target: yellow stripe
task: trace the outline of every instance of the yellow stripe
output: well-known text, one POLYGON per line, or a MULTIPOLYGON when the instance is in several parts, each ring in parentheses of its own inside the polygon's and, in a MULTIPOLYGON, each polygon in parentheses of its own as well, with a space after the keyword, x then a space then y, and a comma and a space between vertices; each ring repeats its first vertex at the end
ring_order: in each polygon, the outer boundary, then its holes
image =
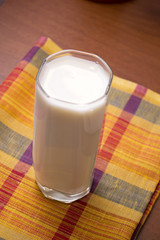
MULTIPOLYGON (((39 225, 41 228, 42 233, 48 232, 48 234, 51 238, 53 235, 53 233, 57 228, 61 222, 62 219, 58 219, 58 218, 52 215, 52 212, 45 214, 39 209, 39 211, 35 208, 30 208, 30 204, 29 203, 25 204, 23 202, 16 199, 16 202, 12 201, 12 205, 8 204, 6 205, 4 210, 3 210, 5 217, 12 215, 12 217, 11 222, 9 218, 8 223, 14 224, 14 220, 24 221, 23 222, 24 226, 20 227, 22 228, 22 232, 25 228, 29 228, 33 230, 33 231, 37 231, 37 229, 39 233, 40 231, 39 225), (51 232, 48 231, 50 230, 51 232), (54 226, 53 224, 54 222, 54 226)), ((16 228, 16 223, 15 226, 16 228)))
POLYGON ((31 166, 27 173, 26 172, 25 177, 30 177, 28 178, 34 179, 35 182, 35 174, 33 166, 31 166))
POLYGON ((128 141, 133 140, 137 142, 137 144, 141 144, 143 147, 145 143, 145 146, 152 148, 152 149, 157 148, 157 150, 160 149, 160 135, 151 133, 137 127, 130 124, 127 128, 125 132, 125 137, 129 139, 130 140, 128 141))
POLYGON ((8 229, 8 223, 7 225, 4 221, 3 223, 0 219, 1 224, 0 227, 0 237, 5 239, 8 240, 30 240, 32 239, 28 236, 24 234, 26 233, 23 232, 21 233, 15 229, 14 230, 12 225, 11 228, 8 229), (5 225, 2 225, 3 224, 5 225))
POLYGON ((142 98, 145 100, 151 103, 152 104, 154 104, 160 106, 160 95, 157 93, 149 89, 148 88, 146 95, 142 98))
POLYGON ((102 198, 94 194, 93 194, 89 200, 87 205, 84 210, 75 228, 74 229, 74 233, 82 234, 83 235, 84 230, 87 230, 88 237, 93 237, 90 239, 96 239, 97 235, 98 235, 100 239, 112 239, 112 237, 118 240, 123 239, 130 239, 131 236, 138 222, 141 218, 142 214, 134 210, 128 208, 124 206, 112 202, 102 198), (104 233, 107 236, 103 236, 104 233))
MULTIPOLYGON (((138 121, 138 120, 138 116, 135 122, 135 118, 131 120, 130 124, 128 126, 127 124, 127 129, 125 131, 125 135, 128 131, 128 135, 129 135, 133 134, 136 139, 137 137, 146 141, 152 142, 155 141, 157 142, 157 146, 159 145, 160 139, 159 141, 160 134, 158 134, 160 127, 151 123, 146 122, 148 121, 143 121, 143 120, 139 118, 140 122, 140 125, 138 121), (145 125, 144 122, 146 123, 146 127, 143 125, 145 125), (142 120, 142 125, 141 123, 142 120), (147 127, 148 125, 148 129, 147 127)), ((104 126, 106 131, 111 132, 111 131, 115 124, 117 122, 121 111, 119 111, 117 115, 116 111, 117 112, 114 106, 113 108, 109 109, 108 114, 107 112, 105 120, 105 124, 104 126)), ((122 121, 121 121, 121 125, 122 123, 125 127, 126 123, 122 121)), ((104 132, 105 135, 108 133, 104 132)))
MULTIPOLYGON (((135 140, 131 139, 127 139, 129 138, 125 136, 123 136, 119 144, 116 149, 118 152, 119 148, 122 152, 130 152, 129 154, 133 153, 134 156, 139 156, 139 158, 143 161, 145 161, 146 165, 155 166, 155 167, 159 167, 160 159, 159 161, 160 149, 156 148, 156 146, 154 147, 140 143, 135 140), (149 161, 152 159, 153 159, 153 161, 149 161)), ((136 158, 137 160, 137 157, 136 158)))
MULTIPOLYGON (((106 109, 106 115, 107 113, 112 114, 112 117, 113 115, 115 119, 116 118, 120 117, 121 114, 123 110, 115 106, 108 104, 107 108, 106 109)), ((109 117, 108 115, 107 117, 109 117)))
MULTIPOLYGON (((128 138, 128 141, 136 141, 138 145, 139 144, 145 145, 144 144, 144 142, 150 146, 150 148, 155 148, 159 149, 160 147, 160 135, 156 133, 151 133, 146 130, 143 129, 131 124, 129 124, 126 129, 125 131, 125 135, 122 135, 128 138)), ((104 137, 110 133, 113 129, 113 127, 116 135, 120 134, 119 132, 123 133, 123 129, 122 131, 118 125, 115 129, 115 124, 117 119, 116 117, 109 114, 108 113, 104 126, 104 134, 103 132, 104 137)), ((121 121, 121 125, 125 127, 126 123, 121 121)))
POLYGON ((31 94, 29 89, 28 91, 24 86, 21 86, 24 84, 18 81, 15 81, 13 85, 13 89, 12 87, 13 93, 15 92, 18 96, 18 97, 23 96, 23 100, 25 100, 29 103, 30 100, 33 105, 34 99, 34 91, 32 88, 32 92, 31 94), (16 93, 20 92, 20 95, 19 95, 16 93), (29 99, 28 97, 29 95, 29 99))
POLYGON ((38 70, 35 66, 30 63, 28 63, 24 69, 24 71, 28 72, 29 73, 33 76, 33 79, 35 79, 38 72, 38 70))
MULTIPOLYGON (((18 112, 22 114, 31 121, 33 121, 33 113, 26 108, 24 108, 26 107, 17 102, 12 98, 8 95, 5 94, 2 98, 1 100, 2 104, 4 101, 4 106, 6 103, 6 109, 8 112, 7 106, 8 108, 7 104, 8 104, 13 108, 17 110, 18 112)), ((15 113, 12 110, 13 114, 15 113)))
MULTIPOLYGON (((158 136, 157 138, 159 138, 159 135, 156 133, 159 133, 160 131, 160 125, 153 124, 153 123, 139 117, 135 115, 134 114, 130 122, 129 127, 132 128, 136 128, 140 130, 138 131, 142 131, 145 130, 145 134, 152 133, 156 135, 154 136, 158 136)), ((113 120, 113 126, 114 124, 120 116, 123 110, 114 106, 109 104, 106 109, 106 122, 108 118, 113 120)))
POLYGON ((0 162, 0 188, 1 188, 8 177, 8 176, 11 172, 11 169, 6 167, 5 169, 4 167, 0 162))
MULTIPOLYGON (((116 76, 114 75, 112 83, 112 87, 117 88, 117 89, 127 93, 132 94, 134 91, 137 85, 136 83, 132 82, 116 76)), ((143 99, 147 101, 152 104, 154 104, 158 106, 160 106, 160 101, 159 94, 149 89, 147 89, 147 91, 145 95, 144 94, 143 99)))
POLYGON ((40 208, 42 212, 41 214, 47 214, 48 211, 50 213, 54 208, 55 214, 63 218, 67 211, 70 206, 69 204, 64 204, 60 202, 54 201, 52 201, 44 197, 35 181, 35 178, 34 180, 31 178, 25 175, 18 187, 14 193, 14 196, 15 198, 23 201, 24 200, 29 203, 30 203, 30 208, 38 211, 40 211, 36 209, 40 208), (25 200, 24 198, 25 195, 25 200))
POLYGON ((150 122, 135 115, 134 115, 130 122, 132 124, 147 131, 148 132, 158 135, 159 134, 156 134, 160 132, 160 125, 154 124, 150 122))
MULTIPOLYGON (((109 213, 113 214, 118 215, 117 217, 118 219, 118 216, 123 217, 132 221, 136 221, 138 223, 140 220, 143 214, 137 211, 113 202, 103 198, 97 195, 93 194, 89 200, 89 204, 90 204, 97 208, 98 205, 98 208, 106 212, 106 216, 108 211, 109 213)), ((121 218, 120 221, 121 223, 121 218)))
MULTIPOLYGON (((98 228, 99 224, 99 222, 97 223, 96 221, 95 224, 92 220, 87 222, 84 221, 84 223, 79 221, 77 225, 75 226, 73 231, 72 236, 70 239, 75 240, 80 239, 93 240, 97 239, 106 240, 123 240, 130 239, 131 235, 130 232, 126 233, 124 237, 122 227, 118 229, 117 230, 115 226, 108 226, 107 224, 105 228, 98 228), (91 224, 92 222, 92 226, 91 224)), ((67 235, 66 236, 67 238, 67 235)))
POLYGON ((33 130, 32 128, 27 126, 21 122, 14 118, 14 117, 4 110, 0 108, 0 110, 1 122, 14 131, 31 140, 33 139, 33 130))
POLYGON ((134 185, 145 190, 153 192, 154 191, 157 184, 157 183, 145 177, 143 177, 135 173, 136 172, 129 171, 112 163, 109 163, 107 167, 106 172, 107 173, 117 178, 125 181, 126 182, 134 185))
POLYGON ((130 158, 130 156, 125 156, 127 158, 124 158, 124 155, 121 157, 121 153, 119 151, 118 153, 116 152, 117 153, 113 155, 111 160, 109 161, 112 162, 114 164, 115 164, 128 170, 128 171, 132 171, 151 180, 157 182, 158 179, 159 181, 159 170, 151 171, 149 167, 148 169, 143 165, 136 161, 136 163, 135 164, 135 159, 134 157, 132 162, 131 159, 128 162, 128 158, 130 158))
POLYGON ((35 182, 31 181, 25 177, 24 178, 14 193, 10 201, 7 205, 3 211, 4 224, 7 224, 10 228, 10 226, 14 227, 17 231, 25 233, 25 229, 29 229, 33 232, 31 233, 27 230, 26 230, 31 237, 35 236, 37 240, 37 236, 43 236, 43 239, 48 239, 54 236, 53 232, 56 231, 61 222, 65 215, 70 205, 65 204, 56 202, 45 198, 40 191, 38 187, 35 187, 35 182), (22 225, 18 226, 18 222, 22 222, 22 225), (38 225, 41 226, 39 229, 38 225), (30 181, 30 185, 28 185, 29 183, 30 181))
MULTIPOLYGON (((18 162, 18 160, 10 155, 9 155, 4 152, 0 150, 0 154, 1 164, 5 164, 3 165, 7 167, 11 170, 14 169, 15 166, 18 162)), ((1 168, 2 170, 2 167, 1 168)))
POLYGON ((1 103, 0 108, 4 109, 6 111, 11 115, 17 120, 21 122, 30 128, 33 128, 33 120, 31 120, 25 117, 25 115, 21 115, 20 112, 14 110, 14 112, 12 108, 7 108, 6 103, 5 101, 1 101, 1 103))
POLYGON ((132 158, 134 163, 143 164, 140 166, 143 166, 149 169, 150 170, 156 171, 158 172, 160 160, 159 159, 160 149, 154 149, 156 150, 150 153, 148 153, 149 149, 149 146, 138 145, 136 142, 132 141, 125 141, 125 136, 120 142, 117 147, 115 151, 115 156, 116 154, 116 153, 121 154, 122 158, 128 159, 128 160, 132 162, 132 158), (153 161, 150 160, 153 159, 153 161))
POLYGON ((136 83, 123 79, 114 75, 113 77, 112 86, 113 88, 117 88, 117 89, 127 93, 132 94, 134 91, 137 85, 136 83))
POLYGON ((34 95, 35 89, 35 78, 31 73, 26 71, 27 65, 26 68, 19 74, 18 78, 14 81, 13 85, 14 87, 14 83, 18 83, 17 82, 20 84, 24 87, 25 90, 25 87, 28 91, 29 92, 33 93, 31 94, 34 95))
POLYGON ((17 83, 14 83, 12 88, 5 93, 2 98, 3 99, 8 99, 12 101, 18 106, 26 112, 33 114, 34 100, 34 98, 32 94, 27 91, 27 92, 25 90, 23 91, 20 90, 21 86, 16 84, 17 83), (24 94, 25 91, 27 94, 24 94))
POLYGON ((42 49, 49 55, 62 50, 60 47, 49 38, 48 38, 46 42, 41 48, 42 49))
POLYGON ((106 114, 105 118, 104 129, 102 138, 100 148, 100 150, 104 148, 103 147, 108 136, 112 130, 113 127, 122 111, 121 109, 120 111, 120 109, 113 106, 113 107, 110 105, 108 105, 106 109, 106 114), (111 112, 112 114, 109 113, 111 112))
POLYGON ((144 153, 138 154, 135 155, 134 151, 130 151, 129 148, 130 145, 128 145, 128 147, 127 151, 124 151, 123 149, 123 145, 118 145, 118 146, 114 152, 114 156, 118 158, 118 157, 127 161, 130 163, 132 163, 147 169, 156 173, 159 174, 159 168, 157 168, 159 165, 160 164, 156 165, 152 164, 152 162, 148 162, 144 159, 143 161, 142 157, 143 158, 141 154, 142 154, 144 153))
POLYGON ((13 209, 9 209, 7 204, 7 206, 4 209, 1 214, 2 218, 2 220, 0 220, 0 223, 9 228, 7 229, 11 229, 10 228, 29 237, 31 237, 31 239, 42 239, 46 240, 50 239, 53 235, 53 234, 55 229, 52 225, 53 231, 52 233, 50 233, 48 228, 44 228, 44 225, 36 226, 36 222, 30 222, 27 218, 23 218, 23 216, 18 216, 15 210, 14 215, 12 211, 9 211, 13 209))
POLYGON ((97 239, 98 235, 100 239, 105 239, 110 236, 110 237, 114 237, 119 240, 120 239, 129 239, 129 237, 132 233, 135 227, 136 223, 137 222, 130 221, 127 219, 121 218, 118 216, 113 214, 107 213, 102 212, 99 208, 94 208, 89 205, 87 205, 84 210, 80 218, 79 219, 78 223, 74 230, 74 233, 76 233, 76 228, 79 233, 87 230, 88 236, 93 236, 93 239, 97 239))

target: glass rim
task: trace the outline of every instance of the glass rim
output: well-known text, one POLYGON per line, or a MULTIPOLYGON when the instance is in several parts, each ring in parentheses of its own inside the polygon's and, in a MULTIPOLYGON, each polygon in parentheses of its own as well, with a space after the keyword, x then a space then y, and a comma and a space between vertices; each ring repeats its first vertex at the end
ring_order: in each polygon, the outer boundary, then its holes
POLYGON ((82 51, 78 50, 68 49, 64 50, 62 50, 52 54, 46 57, 42 62, 37 74, 36 78, 36 82, 41 90, 46 96, 47 98, 56 100, 57 101, 62 102, 66 104, 79 105, 86 105, 91 104, 97 102, 101 100, 105 97, 106 97, 109 92, 112 83, 113 75, 112 71, 110 67, 102 58, 95 54, 82 51), (55 57, 59 57, 62 55, 68 54, 67 53, 80 55, 83 56, 87 56, 91 57, 95 60, 96 59, 98 60, 98 64, 100 64, 106 72, 106 68, 108 70, 109 76, 109 81, 107 85, 105 93, 100 97, 91 102, 79 103, 67 101, 60 99, 57 98, 53 96, 49 96, 43 88, 39 80, 39 78, 41 71, 43 67, 47 62, 48 60, 52 61, 51 60, 55 59, 55 57))

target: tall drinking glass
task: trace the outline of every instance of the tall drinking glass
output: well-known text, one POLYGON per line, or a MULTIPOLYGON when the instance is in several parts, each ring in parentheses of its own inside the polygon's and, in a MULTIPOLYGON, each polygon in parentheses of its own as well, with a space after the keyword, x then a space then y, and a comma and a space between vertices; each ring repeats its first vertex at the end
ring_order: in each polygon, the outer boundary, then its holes
POLYGON ((93 54, 72 50, 64 50, 49 56, 43 62, 36 78, 35 101, 34 126, 33 149, 33 158, 36 180, 42 192, 46 197, 64 202, 69 203, 83 197, 89 193, 92 183, 94 166, 102 123, 108 95, 112 79, 112 72, 108 65, 99 57, 93 54))

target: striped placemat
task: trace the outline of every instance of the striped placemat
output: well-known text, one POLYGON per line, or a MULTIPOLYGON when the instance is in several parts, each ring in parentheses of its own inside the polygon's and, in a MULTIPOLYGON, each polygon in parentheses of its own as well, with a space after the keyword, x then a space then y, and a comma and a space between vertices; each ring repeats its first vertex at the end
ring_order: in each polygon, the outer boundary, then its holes
POLYGON ((33 112, 34 110, 34 96, 35 78, 42 61, 48 55, 60 50, 60 48, 50 39, 46 37, 41 37, 27 54, 20 62, 0 87, 0 239, 10 240, 49 239, 84 239, 89 240, 96 239, 109 239, 118 240, 135 239, 141 227, 144 223, 160 191, 160 95, 144 87, 123 79, 114 76, 108 106, 106 110, 101 137, 101 144, 98 151, 94 172, 94 178, 92 188, 90 194, 83 198, 70 204, 66 204, 44 198, 36 183, 32 163, 33 112))

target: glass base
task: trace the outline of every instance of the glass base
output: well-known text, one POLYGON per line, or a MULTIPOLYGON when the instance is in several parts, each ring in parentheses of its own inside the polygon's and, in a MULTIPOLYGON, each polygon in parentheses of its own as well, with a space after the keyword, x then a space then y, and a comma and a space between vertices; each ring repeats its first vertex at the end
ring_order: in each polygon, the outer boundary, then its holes
POLYGON ((37 183, 40 189, 46 198, 52 199, 55 200, 66 203, 70 203, 79 199, 83 197, 89 193, 90 191, 90 187, 89 187, 84 191, 77 194, 67 194, 60 192, 58 192, 54 190, 47 187, 43 186, 36 180, 37 183))

